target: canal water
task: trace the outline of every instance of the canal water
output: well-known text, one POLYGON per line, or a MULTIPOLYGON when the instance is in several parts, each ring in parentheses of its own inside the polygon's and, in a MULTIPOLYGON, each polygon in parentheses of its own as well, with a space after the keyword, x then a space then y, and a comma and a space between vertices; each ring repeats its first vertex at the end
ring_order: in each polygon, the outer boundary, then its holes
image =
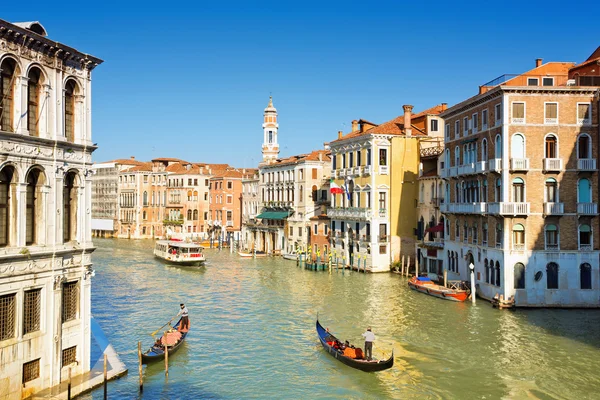
MULTIPOLYGON (((314 272, 297 267, 295 262, 278 258, 242 259, 226 250, 207 250, 207 266, 200 268, 168 266, 152 256, 152 241, 95 239, 92 313, 129 369, 129 375, 108 385, 109 399, 314 399, 319 398, 342 399, 589 399, 600 397, 600 310, 532 310, 498 311, 482 300, 475 306, 444 301, 408 290, 406 279, 392 274, 372 275, 348 271, 314 272), (377 337, 373 354, 384 358, 393 349, 396 358, 393 369, 377 373, 364 373, 341 364, 323 350, 316 335, 315 322, 318 313, 321 323, 342 339, 361 345, 361 333, 370 325, 377 337), (190 312, 191 330, 182 348, 170 359, 169 378, 165 378, 163 362, 144 367, 144 395, 138 394, 137 341, 146 349, 152 344, 151 333, 175 315, 181 302, 185 302, 190 312)), ((83 399, 101 399, 103 394, 100 388, 83 399)))

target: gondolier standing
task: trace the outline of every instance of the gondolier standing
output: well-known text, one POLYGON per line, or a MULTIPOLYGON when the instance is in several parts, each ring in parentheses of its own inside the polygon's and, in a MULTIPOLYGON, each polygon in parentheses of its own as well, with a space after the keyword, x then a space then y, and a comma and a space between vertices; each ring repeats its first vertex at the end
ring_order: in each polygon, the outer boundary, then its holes
POLYGON ((371 361, 372 357, 372 348, 373 342, 376 338, 374 334, 372 333, 371 328, 372 327, 368 327, 366 332, 361 335, 365 338, 365 355, 368 361, 371 361))
POLYGON ((188 314, 189 316, 188 310, 184 303, 180 303, 180 310, 177 316, 181 315, 182 316, 180 325, 179 326, 179 330, 181 331, 185 330, 185 331, 189 330, 189 321, 188 314))

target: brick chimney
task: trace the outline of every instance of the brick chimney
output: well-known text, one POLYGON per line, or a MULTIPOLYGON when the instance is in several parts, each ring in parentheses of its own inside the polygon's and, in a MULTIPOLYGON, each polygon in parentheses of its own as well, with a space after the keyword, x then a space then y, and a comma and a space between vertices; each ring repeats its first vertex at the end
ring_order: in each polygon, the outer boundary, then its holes
POLYGON ((338 139, 341 139, 343 135, 343 131, 339 130, 338 133, 338 139))
POLYGON ((541 66, 542 64, 543 59, 541 58, 537 58, 536 61, 536 68, 541 66))
POLYGON ((412 105, 403 105, 404 115, 404 123, 405 135, 409 138, 412 134, 411 122, 412 111, 414 106, 412 105))
POLYGON ((441 105, 442 111, 448 110, 447 109, 447 103, 441 103, 441 105))
POLYGON ((132 160, 135 160, 135 156, 130 156, 131 161, 132 160))
POLYGON ((353 132, 358 130, 358 122, 357 120, 353 120, 352 123, 352 132, 353 132))

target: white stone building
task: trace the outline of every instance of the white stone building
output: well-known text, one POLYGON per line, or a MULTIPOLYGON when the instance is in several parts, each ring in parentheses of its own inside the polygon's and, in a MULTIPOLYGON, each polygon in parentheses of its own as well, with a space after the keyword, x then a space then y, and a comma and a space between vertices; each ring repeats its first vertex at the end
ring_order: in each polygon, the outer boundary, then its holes
POLYGON ((103 61, 47 38, 45 29, 37 22, 13 24, 0 20, 0 319, 0 353, 1 357, 0 398, 20 399, 65 380, 70 367, 75 376, 90 369, 90 319, 92 262, 91 255, 94 249, 91 238, 91 153, 96 149, 91 138, 91 71, 103 61))

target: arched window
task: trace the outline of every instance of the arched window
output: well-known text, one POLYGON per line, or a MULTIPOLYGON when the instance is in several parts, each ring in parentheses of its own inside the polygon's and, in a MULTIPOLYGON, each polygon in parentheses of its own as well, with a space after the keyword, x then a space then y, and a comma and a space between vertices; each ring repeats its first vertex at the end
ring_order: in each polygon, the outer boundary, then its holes
POLYGON ((13 121, 14 101, 14 92, 16 84, 16 63, 13 59, 7 58, 0 64, 0 125, 0 130, 11 132, 14 131, 13 121))
POLYGON ((502 224, 501 222, 497 222, 496 227, 496 247, 502 247, 503 239, 503 235, 502 224))
POLYGON ((460 165, 460 150, 459 146, 456 146, 455 149, 455 165, 456 167, 460 165))
POLYGON ((192 192, 193 191, 189 190, 187 192, 187 199, 188 201, 192 201, 192 192))
POLYGON ((312 188, 312 200, 313 202, 317 202, 317 197, 318 189, 316 185, 313 185, 312 188))
POLYGON ((147 191, 144 191, 143 196, 143 204, 144 206, 148 206, 148 195, 147 191))
POLYGON ((502 139, 500 135, 497 135, 495 138, 495 158, 500 159, 498 158, 502 158, 502 139))
POLYGON ((578 158, 581 159, 588 159, 592 158, 591 155, 591 140, 589 135, 585 134, 580 134, 577 140, 577 150, 578 158))
POLYGON ((488 159, 487 138, 486 140, 485 137, 482 141, 482 161, 487 161, 488 159))
POLYGON ((559 244, 558 227, 553 224, 549 224, 545 226, 545 246, 546 250, 558 250, 559 244))
POLYGON ((198 199, 198 191, 194 191, 193 194, 193 201, 197 201, 198 199))
POLYGON ((192 210, 187 210, 187 219, 188 221, 192 220, 192 210))
POLYGON ((525 187, 524 180, 518 177, 513 179, 512 183, 513 189, 513 202, 525 202, 525 187))
POLYGON ((582 250, 587 251, 592 250, 592 231, 590 225, 584 224, 583 224, 579 226, 579 250, 582 250))
POLYGON ((12 198, 11 191, 11 183, 14 173, 14 169, 11 167, 5 167, 0 172, 0 247, 9 246, 10 238, 9 234, 11 226, 10 217, 11 202, 12 198))
POLYGON ((488 259, 486 257, 484 260, 485 278, 485 282, 488 283, 489 283, 490 276, 490 272, 488 263, 488 259))
POLYGON ((549 178, 545 180, 546 197, 546 202, 553 203, 559 202, 558 197, 558 186, 557 182, 555 178, 549 178))
POLYGON ((145 211, 143 211, 142 215, 142 219, 145 220, 147 220, 147 212, 145 211))
POLYGON ((26 180, 27 184, 26 191, 26 245, 30 245, 35 243, 39 243, 37 232, 40 225, 38 223, 43 216, 39 214, 43 211, 40 203, 41 199, 39 195, 40 179, 40 169, 33 169, 29 171, 26 180))
POLYGON ((501 178, 497 178, 496 180, 495 191, 495 201, 497 202, 501 202, 502 200, 502 182, 501 178))
POLYGON ((590 182, 587 178, 583 178, 578 181, 578 203, 590 203, 591 201, 591 187, 590 182))
POLYGON ((74 80, 71 79, 66 82, 65 86, 64 97, 64 133, 66 140, 70 142, 74 142, 75 138, 75 106, 76 84, 74 80))
POLYGON ((592 289, 592 270, 591 265, 587 263, 584 263, 580 265, 580 288, 583 289, 592 289))
POLYGON ((39 136, 38 124, 39 118, 40 96, 40 86, 41 71, 37 68, 32 68, 29 72, 28 78, 27 101, 27 128, 31 136, 39 136))
POLYGON ((501 270, 500 266, 499 261, 496 261, 496 265, 495 269, 496 273, 496 286, 501 286, 501 270))
POLYGON ((557 153, 558 155, 558 151, 557 147, 558 143, 557 141, 557 137, 552 134, 550 134, 546 136, 545 141, 545 158, 558 158, 557 153))
POLYGON ((490 260, 490 282, 488 282, 492 285, 495 285, 496 279, 496 275, 494 265, 494 261, 492 260, 490 260))
POLYGON ((525 230, 523 225, 521 224, 515 224, 513 227, 513 249, 516 250, 524 250, 525 242, 525 230))
POLYGON ((547 289, 558 289, 559 287, 559 268, 558 264, 552 262, 548 264, 547 265, 546 271, 547 283, 547 289))
POLYGON ((514 267, 514 289, 525 289, 525 265, 522 263, 516 263, 514 267))
POLYGON ((523 135, 519 134, 515 134, 512 136, 511 145, 511 158, 518 159, 524 159, 525 157, 525 139, 523 135))
POLYGON ((65 243, 73 240, 76 238, 77 230, 77 189, 75 185, 76 173, 72 171, 65 176, 63 190, 63 240, 65 243))

